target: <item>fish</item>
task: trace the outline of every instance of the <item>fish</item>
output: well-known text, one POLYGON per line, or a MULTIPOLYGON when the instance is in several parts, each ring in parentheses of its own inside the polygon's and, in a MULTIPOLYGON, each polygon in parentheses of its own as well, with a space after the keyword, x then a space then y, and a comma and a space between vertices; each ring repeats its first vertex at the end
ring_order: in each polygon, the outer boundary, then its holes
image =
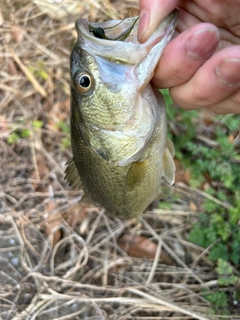
POLYGON ((165 46, 171 41, 178 19, 178 13, 176 9, 162 21, 146 42, 140 44, 137 37, 138 17, 126 18, 122 21, 118 20, 112 20, 104 22, 91 23, 80 17, 75 24, 78 36, 77 40, 72 50, 70 59, 71 97, 70 132, 73 157, 67 163, 66 178, 70 186, 85 190, 85 198, 105 208, 107 214, 122 219, 138 218, 148 206, 160 194, 160 188, 163 178, 171 185, 174 183, 175 172, 173 143, 167 138, 167 120, 164 100, 158 89, 151 86, 150 82, 165 46))

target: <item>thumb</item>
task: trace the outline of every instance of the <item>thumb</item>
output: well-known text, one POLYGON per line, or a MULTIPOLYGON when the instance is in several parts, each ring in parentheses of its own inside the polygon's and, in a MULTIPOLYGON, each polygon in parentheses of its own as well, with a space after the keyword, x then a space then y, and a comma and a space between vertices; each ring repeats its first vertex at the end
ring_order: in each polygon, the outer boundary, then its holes
POLYGON ((145 42, 157 27, 162 20, 172 11, 176 8, 178 1, 176 0, 167 0, 169 1, 161 0, 139 0, 140 12, 140 17, 138 31, 138 38, 140 42, 145 42))

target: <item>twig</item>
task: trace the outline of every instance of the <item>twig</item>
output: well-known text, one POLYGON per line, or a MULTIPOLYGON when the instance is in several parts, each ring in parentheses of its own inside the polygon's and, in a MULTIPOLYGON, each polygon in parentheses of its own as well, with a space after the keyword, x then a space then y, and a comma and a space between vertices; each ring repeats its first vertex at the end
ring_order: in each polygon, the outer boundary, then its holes
POLYGON ((153 262, 151 270, 148 277, 146 281, 146 284, 150 284, 152 281, 154 277, 155 272, 160 258, 162 250, 162 243, 161 239, 158 238, 157 241, 158 239, 158 245, 157 247, 155 256, 153 262))
POLYGON ((42 96, 46 98, 47 97, 47 93, 43 87, 42 87, 34 76, 23 63, 20 59, 15 53, 12 49, 9 49, 9 50, 11 53, 13 58, 20 68, 25 75, 31 83, 36 91, 40 93, 42 96))

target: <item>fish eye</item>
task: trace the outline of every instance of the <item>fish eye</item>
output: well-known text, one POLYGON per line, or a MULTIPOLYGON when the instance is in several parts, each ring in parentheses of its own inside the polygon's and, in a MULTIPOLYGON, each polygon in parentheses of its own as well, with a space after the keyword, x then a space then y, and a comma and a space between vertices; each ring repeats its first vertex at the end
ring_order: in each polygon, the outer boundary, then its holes
POLYGON ((76 88, 77 88, 79 92, 84 93, 88 92, 91 89, 92 85, 92 77, 86 72, 79 72, 75 77, 75 82, 76 88))

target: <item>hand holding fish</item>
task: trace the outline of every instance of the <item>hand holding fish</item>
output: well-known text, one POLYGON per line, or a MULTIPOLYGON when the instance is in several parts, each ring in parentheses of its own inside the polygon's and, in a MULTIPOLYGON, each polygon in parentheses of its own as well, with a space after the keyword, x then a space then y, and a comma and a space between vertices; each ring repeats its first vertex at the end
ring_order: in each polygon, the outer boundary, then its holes
POLYGON ((166 46, 160 61, 156 69, 152 82, 154 86, 162 88, 166 87, 170 88, 170 93, 175 102, 180 106, 186 109, 191 109, 208 108, 214 112, 219 114, 234 113, 240 113, 240 0, 231 1, 227 0, 212 1, 214 0, 202 1, 197 0, 191 1, 181 1, 173 0, 169 1, 157 0, 139 0, 141 10, 138 33, 141 42, 145 41, 163 18, 177 6, 180 14, 177 30, 180 34, 166 46))

